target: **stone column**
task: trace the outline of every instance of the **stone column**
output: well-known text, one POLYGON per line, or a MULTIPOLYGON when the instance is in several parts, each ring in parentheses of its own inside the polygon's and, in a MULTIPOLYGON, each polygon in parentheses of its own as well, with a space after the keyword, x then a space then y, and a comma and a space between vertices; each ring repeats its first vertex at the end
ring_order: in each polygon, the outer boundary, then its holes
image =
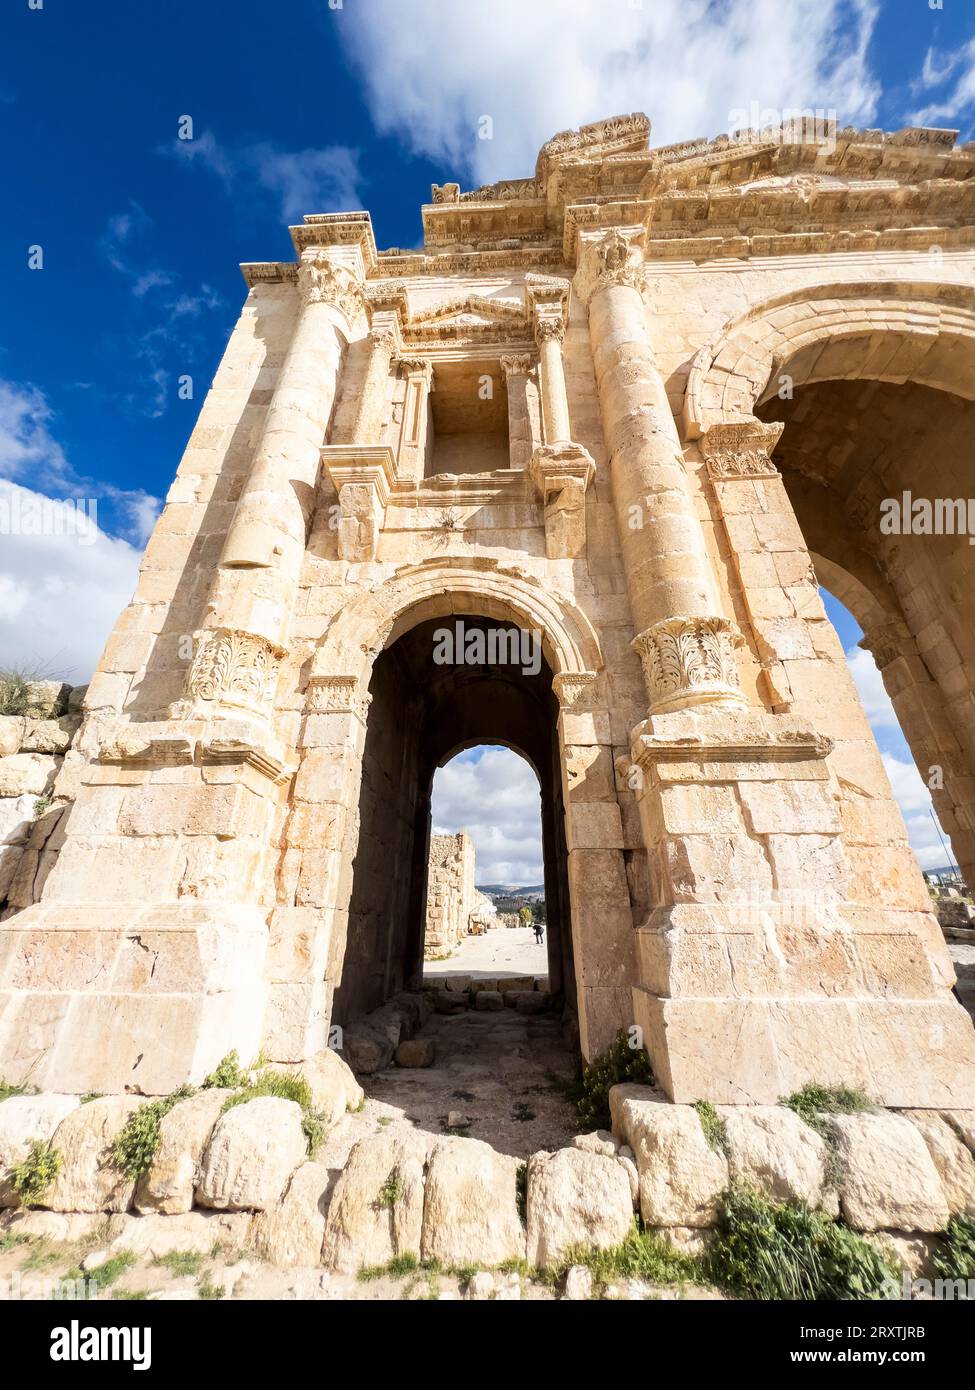
POLYGON ((368 338, 369 352, 366 369, 360 390, 359 404, 352 438, 356 444, 370 445, 378 443, 385 415, 386 397, 391 360, 398 347, 397 337, 393 328, 377 322, 379 315, 374 315, 373 322, 368 338))
POLYGON ((526 291, 533 313, 535 340, 539 350, 539 368, 544 444, 549 445, 568 442, 571 438, 568 405, 562 357, 562 347, 566 325, 565 312, 568 290, 567 282, 549 277, 529 276, 526 281, 526 291))
POLYGON ((680 439, 649 337, 642 291, 644 273, 630 240, 616 229, 588 246, 579 283, 588 302, 591 341, 629 598, 638 634, 633 643, 642 660, 652 714, 710 704, 729 707, 742 706, 735 653, 742 640, 735 626, 719 612, 702 528, 689 490, 680 439))
POLYGON ((307 529, 319 478, 321 448, 330 417, 346 339, 361 308, 361 254, 356 247, 304 254, 298 272, 299 313, 295 329, 267 414, 263 434, 231 524, 213 586, 202 631, 196 634, 196 653, 188 681, 188 699, 173 710, 175 716, 196 712, 216 717, 244 712, 268 715, 307 539, 307 529))
POLYGON ((528 354, 501 356, 500 365, 504 373, 508 400, 509 460, 511 469, 528 469, 534 444, 531 412, 528 399, 528 384, 535 370, 533 359, 528 354))

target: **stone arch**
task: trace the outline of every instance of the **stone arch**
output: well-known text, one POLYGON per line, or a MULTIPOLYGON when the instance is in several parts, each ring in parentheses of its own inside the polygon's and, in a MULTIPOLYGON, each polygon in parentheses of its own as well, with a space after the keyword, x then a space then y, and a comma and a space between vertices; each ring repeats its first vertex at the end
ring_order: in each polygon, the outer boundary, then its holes
POLYGON ((400 568, 391 579, 362 593, 343 609, 330 626, 313 659, 310 679, 340 675, 363 678, 380 652, 416 624, 428 618, 466 611, 541 632, 544 655, 556 677, 588 677, 597 675, 604 665, 599 641, 591 621, 569 597, 547 586, 524 570, 504 567, 491 560, 446 559, 400 568))
POLYGON ((773 393, 771 384, 786 367, 794 386, 835 378, 866 378, 897 383, 912 381, 970 399, 975 398, 975 288, 958 284, 911 280, 867 287, 861 282, 834 283, 805 287, 765 300, 725 326, 698 350, 691 364, 684 402, 685 437, 697 438, 712 425, 750 419, 756 405, 773 393))

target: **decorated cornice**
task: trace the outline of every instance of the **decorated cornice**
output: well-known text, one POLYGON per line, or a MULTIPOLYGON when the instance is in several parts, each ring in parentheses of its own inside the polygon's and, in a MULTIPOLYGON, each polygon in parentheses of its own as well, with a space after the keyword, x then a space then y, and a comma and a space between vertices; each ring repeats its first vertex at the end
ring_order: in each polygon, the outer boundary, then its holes
MULTIPOLYGON (((349 247, 361 254, 366 280, 527 270, 557 273, 576 266, 585 234, 618 226, 642 226, 648 263, 857 252, 966 248, 975 245, 975 144, 955 145, 957 131, 919 128, 894 131, 840 129, 816 119, 650 149, 648 118, 635 112, 557 134, 541 148, 534 177, 504 180, 465 192, 454 182, 434 185, 431 202, 423 207, 425 250, 377 252, 367 212, 314 215, 290 230, 297 251, 349 247)), ((294 270, 275 262, 242 266, 247 285, 291 280, 294 270)))

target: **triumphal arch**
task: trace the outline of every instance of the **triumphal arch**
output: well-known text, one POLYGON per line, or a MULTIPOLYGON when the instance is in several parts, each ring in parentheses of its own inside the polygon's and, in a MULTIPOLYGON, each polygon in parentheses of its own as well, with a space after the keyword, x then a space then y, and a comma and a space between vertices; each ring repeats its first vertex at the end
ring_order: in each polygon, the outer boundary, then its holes
POLYGON ((966 498, 975 430, 975 151, 942 130, 863 131, 792 125, 657 149, 639 113, 560 134, 543 146, 532 176, 469 191, 446 182, 423 208, 423 248, 378 250, 367 212, 310 215, 292 230, 294 262, 245 264, 246 300, 147 549, 137 590, 107 643, 57 794, 72 800, 40 898, 0 926, 0 1072, 53 1090, 162 1092, 199 1077, 230 1049, 296 1063, 326 1048, 331 1022, 347 1023, 419 977, 432 771, 474 742, 508 743, 529 758, 541 780, 551 981, 591 1058, 623 1027, 639 1026, 661 1086, 677 1101, 770 1102, 808 1081, 857 1085, 888 1106, 975 1106, 975 1038, 875 743, 817 587, 824 583, 856 614, 969 882, 975 870, 975 553, 967 533, 885 526, 890 500, 966 498), (519 629, 540 642, 540 661, 433 661, 435 643, 462 630, 519 629))

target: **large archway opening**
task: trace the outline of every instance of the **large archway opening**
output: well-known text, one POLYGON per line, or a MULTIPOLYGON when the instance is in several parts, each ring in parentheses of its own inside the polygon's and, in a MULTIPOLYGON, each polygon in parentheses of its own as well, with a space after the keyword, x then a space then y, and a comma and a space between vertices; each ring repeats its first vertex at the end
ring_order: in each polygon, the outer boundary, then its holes
POLYGON ((434 775, 461 751, 487 744, 512 748, 530 763, 539 784, 547 976, 554 1009, 562 1015, 574 1013, 575 993, 561 768, 557 729, 558 703, 552 687, 553 674, 538 634, 471 613, 425 619, 395 638, 375 659, 369 686, 370 702, 363 755, 358 830, 343 969, 334 999, 333 1020, 341 1026, 374 1009, 399 991, 422 985, 434 775))
POLYGON ((774 456, 821 582, 850 611, 862 631, 861 645, 872 654, 918 772, 930 791, 939 823, 951 840, 951 855, 970 887, 975 880, 975 706, 975 554, 968 525, 967 441, 975 427, 975 401, 913 381, 896 382, 857 378, 818 381, 799 386, 787 400, 774 396, 755 409, 760 419, 786 422, 774 456))

